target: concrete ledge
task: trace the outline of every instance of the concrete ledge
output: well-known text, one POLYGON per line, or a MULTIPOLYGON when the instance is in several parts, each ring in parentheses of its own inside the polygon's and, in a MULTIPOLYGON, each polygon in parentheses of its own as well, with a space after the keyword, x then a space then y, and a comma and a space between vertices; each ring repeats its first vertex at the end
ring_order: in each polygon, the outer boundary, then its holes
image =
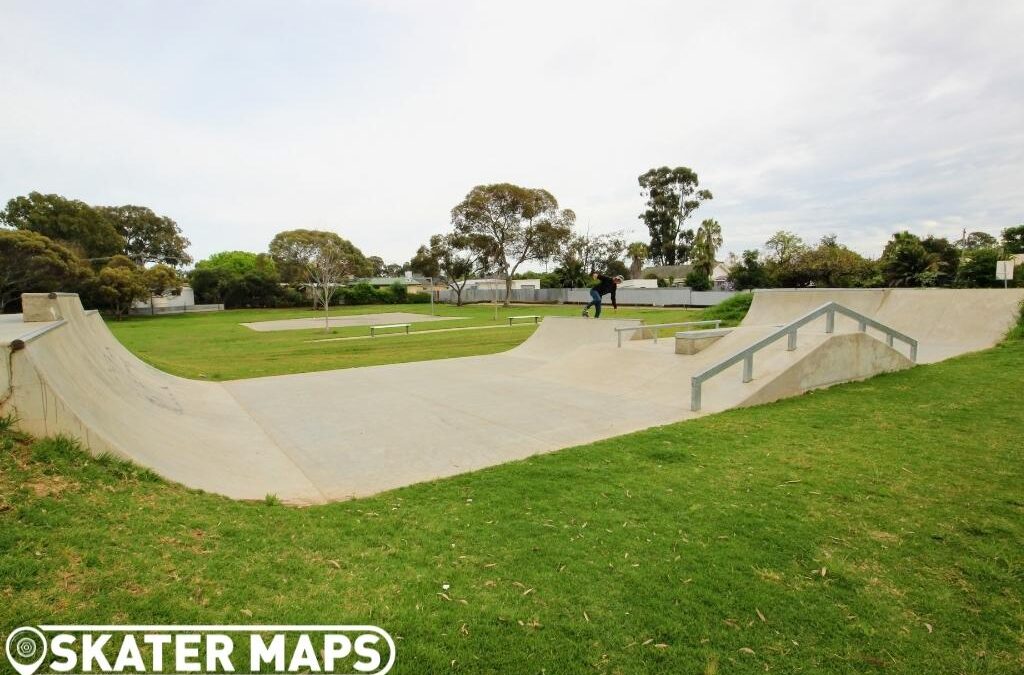
POLYGON ((675 353, 685 355, 692 355, 698 353, 726 335, 732 332, 732 329, 709 329, 705 330, 700 330, 680 332, 676 333, 676 342, 675 353))

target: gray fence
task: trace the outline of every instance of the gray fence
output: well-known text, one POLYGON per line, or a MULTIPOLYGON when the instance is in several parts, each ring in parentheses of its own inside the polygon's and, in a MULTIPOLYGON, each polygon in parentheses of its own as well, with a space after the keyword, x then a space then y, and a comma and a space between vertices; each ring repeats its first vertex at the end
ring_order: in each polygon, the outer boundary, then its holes
MULTIPOLYGON (((617 294, 617 303, 625 305, 662 306, 688 306, 703 307, 715 305, 736 294, 734 291, 694 291, 684 287, 680 288, 635 289, 618 289, 617 294)), ((557 304, 584 304, 590 301, 590 293, 588 288, 576 288, 572 289, 525 289, 512 291, 510 301, 516 303, 557 304)), ((505 298, 505 289, 463 289, 462 296, 462 303, 504 302, 505 298)), ((455 291, 447 290, 439 293, 440 301, 454 304, 456 300, 455 291)))

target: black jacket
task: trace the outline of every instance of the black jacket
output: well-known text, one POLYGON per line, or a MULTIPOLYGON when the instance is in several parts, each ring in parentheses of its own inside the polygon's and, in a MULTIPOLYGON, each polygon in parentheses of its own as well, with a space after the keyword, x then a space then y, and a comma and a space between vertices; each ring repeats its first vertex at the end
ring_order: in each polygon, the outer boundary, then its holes
POLYGON ((616 298, 616 284, 612 278, 604 275, 598 275, 598 283, 591 288, 597 291, 599 295, 603 296, 609 293, 613 308, 617 309, 616 298))

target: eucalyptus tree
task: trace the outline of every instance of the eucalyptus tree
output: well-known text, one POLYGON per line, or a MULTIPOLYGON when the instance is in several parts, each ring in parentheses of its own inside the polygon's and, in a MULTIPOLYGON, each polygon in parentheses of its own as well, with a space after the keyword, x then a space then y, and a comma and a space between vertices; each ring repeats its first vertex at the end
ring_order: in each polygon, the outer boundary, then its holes
POLYGON ((684 224, 703 202, 714 198, 708 189, 700 189, 698 175, 688 167, 665 167, 653 168, 638 177, 641 193, 647 200, 645 210, 639 217, 647 226, 651 238, 650 254, 657 262, 670 265, 685 261, 689 256, 689 248, 693 235, 692 231, 682 229, 684 224))
POLYGON ((481 258, 485 259, 504 277, 506 286, 505 305, 510 304, 512 277, 523 263, 530 260, 542 260, 552 258, 571 233, 575 218, 574 212, 568 209, 560 209, 556 198, 547 190, 527 188, 507 183, 475 186, 451 211, 451 220, 457 234, 466 238, 469 247, 481 258))

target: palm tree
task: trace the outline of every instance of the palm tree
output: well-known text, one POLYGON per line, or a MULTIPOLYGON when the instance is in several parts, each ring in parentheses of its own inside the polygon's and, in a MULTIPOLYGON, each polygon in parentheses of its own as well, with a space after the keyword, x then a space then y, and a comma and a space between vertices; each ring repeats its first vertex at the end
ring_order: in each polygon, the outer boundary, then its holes
POLYGON ((716 255, 723 242, 722 232, 720 224, 711 218, 702 222, 695 235, 693 247, 693 269, 710 278, 716 261, 716 255))
POLYGON ((627 250, 627 255, 631 258, 630 275, 630 279, 638 279, 642 271, 644 262, 648 259, 650 252, 649 247, 643 242, 635 242, 628 245, 627 250))

